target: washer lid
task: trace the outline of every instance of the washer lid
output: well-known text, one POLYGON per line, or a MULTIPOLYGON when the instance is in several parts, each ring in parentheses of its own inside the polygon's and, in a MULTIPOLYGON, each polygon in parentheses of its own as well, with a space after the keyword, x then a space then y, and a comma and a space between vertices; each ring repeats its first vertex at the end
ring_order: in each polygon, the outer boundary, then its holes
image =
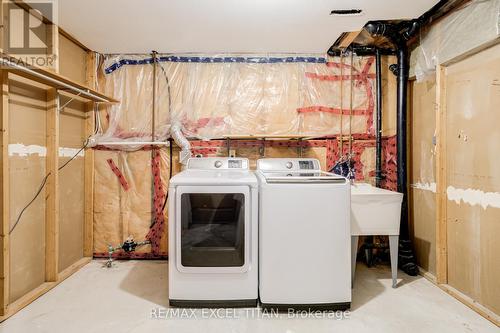
POLYGON ((344 184, 347 182, 346 178, 335 174, 322 171, 315 170, 310 172, 304 171, 299 172, 293 171, 288 172, 286 171, 260 171, 265 178, 267 183, 335 183, 344 184))

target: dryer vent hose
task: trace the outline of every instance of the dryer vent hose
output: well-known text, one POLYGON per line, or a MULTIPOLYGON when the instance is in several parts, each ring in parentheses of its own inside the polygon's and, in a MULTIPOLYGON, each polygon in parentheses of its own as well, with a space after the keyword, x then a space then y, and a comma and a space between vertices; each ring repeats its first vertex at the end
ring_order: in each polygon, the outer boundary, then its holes
POLYGON ((182 126, 180 122, 175 122, 171 125, 170 132, 171 136, 177 145, 181 148, 180 159, 181 164, 186 165, 188 160, 191 156, 191 147, 190 143, 184 135, 183 136, 182 130, 182 126))

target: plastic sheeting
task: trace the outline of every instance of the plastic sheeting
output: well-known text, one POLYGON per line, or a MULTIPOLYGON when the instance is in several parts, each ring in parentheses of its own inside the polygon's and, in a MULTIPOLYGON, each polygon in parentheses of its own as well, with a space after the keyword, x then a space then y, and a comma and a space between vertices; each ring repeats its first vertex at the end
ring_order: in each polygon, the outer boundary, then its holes
MULTIPOLYGON (((290 135, 318 136, 348 134, 350 125, 352 134, 373 134, 374 82, 373 57, 352 57, 336 58, 327 59, 319 56, 245 57, 240 56, 214 55, 203 57, 161 55, 157 58, 156 95, 154 118, 155 141, 167 140, 171 123, 178 121, 182 124, 184 134, 189 137, 204 139, 219 138, 227 136, 257 136, 290 135)), ((108 127, 96 136, 97 143, 112 141, 151 141, 153 117, 153 61, 149 55, 137 56, 106 56, 102 69, 101 90, 122 102, 107 109, 108 127)))
POLYGON ((500 37, 500 0, 477 0, 471 2, 463 8, 451 14, 435 24, 425 36, 421 39, 420 44, 412 53, 413 74, 417 77, 417 81, 421 81, 434 73, 437 64, 445 63, 468 52, 488 45, 500 37))

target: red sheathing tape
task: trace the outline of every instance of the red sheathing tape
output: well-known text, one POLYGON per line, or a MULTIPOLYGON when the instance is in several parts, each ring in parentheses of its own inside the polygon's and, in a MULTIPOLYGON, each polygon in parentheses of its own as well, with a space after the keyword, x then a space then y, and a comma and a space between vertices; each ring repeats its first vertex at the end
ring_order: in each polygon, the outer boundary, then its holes
POLYGON ((208 126, 209 125, 216 127, 224 125, 224 117, 204 117, 206 118, 201 118, 195 121, 184 119, 182 123, 185 129, 190 133, 198 133, 199 130, 204 128, 208 126))
POLYGON ((375 78, 375 74, 371 74, 365 73, 349 75, 342 75, 330 74, 332 75, 319 74, 310 72, 306 72, 305 74, 307 78, 316 79, 322 81, 346 81, 351 79, 356 80, 364 80, 367 78, 375 78))
MULTIPOLYGON (((321 112, 337 114, 350 115, 350 109, 344 109, 340 110, 339 108, 328 107, 324 106, 309 106, 311 107, 307 107, 299 108, 298 107, 297 112, 302 113, 321 112)), ((355 115, 365 115, 370 111, 366 110, 362 110, 356 109, 358 110, 352 110, 352 114, 355 115)))
POLYGON ((118 168, 114 162, 113 159, 109 158, 111 159, 107 159, 107 162, 110 167, 115 175, 117 176, 120 183, 124 191, 128 191, 130 187, 130 186, 120 170, 118 168))
POLYGON ((163 210, 163 206, 166 196, 161 179, 161 170, 160 166, 161 160, 160 149, 154 149, 153 152, 152 166, 153 182, 153 207, 154 209, 153 214, 154 222, 146 237, 151 243, 151 250, 154 255, 160 255, 160 244, 165 226, 165 218, 163 210))
MULTIPOLYGON (((348 80, 352 78, 355 82, 356 87, 364 86, 368 103, 366 110, 353 110, 353 115, 367 115, 367 134, 374 134, 374 127, 373 116, 375 104, 374 101, 373 89, 371 81, 375 78, 375 74, 369 73, 374 61, 374 57, 368 57, 366 62, 360 72, 355 68, 349 64, 344 64, 333 62, 327 62, 325 66, 330 67, 339 68, 343 67, 353 71, 353 75, 324 75, 308 72, 304 73, 307 78, 325 81, 333 81, 348 80)), ((301 113, 320 112, 348 115, 351 111, 325 106, 311 106, 305 107, 297 108, 297 112, 301 113)))
POLYGON ((333 170, 332 169, 339 158, 338 155, 338 148, 337 141, 335 140, 327 140, 327 155, 326 153, 327 171, 333 170))
POLYGON ((384 178, 381 182, 381 187, 385 188, 390 190, 397 191, 397 155, 396 136, 390 136, 392 137, 382 138, 382 158, 383 160, 382 167, 384 178))

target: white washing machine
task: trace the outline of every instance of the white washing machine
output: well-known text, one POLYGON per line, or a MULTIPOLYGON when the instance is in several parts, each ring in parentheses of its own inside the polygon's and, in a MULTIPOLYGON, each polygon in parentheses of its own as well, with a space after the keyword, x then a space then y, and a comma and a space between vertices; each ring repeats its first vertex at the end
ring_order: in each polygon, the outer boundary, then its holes
POLYGON ((248 158, 190 158, 187 164, 187 169, 171 178, 169 190, 169 301, 171 306, 192 307, 245 307, 256 306, 258 297, 258 182, 253 172, 249 171, 248 158))
POLYGON ((259 201, 259 293, 262 306, 266 308, 276 308, 280 310, 295 309, 326 310, 342 310, 350 308, 351 296, 350 231, 350 183, 345 177, 321 171, 319 161, 315 159, 299 158, 270 158, 258 160, 256 174, 260 184, 259 201))

